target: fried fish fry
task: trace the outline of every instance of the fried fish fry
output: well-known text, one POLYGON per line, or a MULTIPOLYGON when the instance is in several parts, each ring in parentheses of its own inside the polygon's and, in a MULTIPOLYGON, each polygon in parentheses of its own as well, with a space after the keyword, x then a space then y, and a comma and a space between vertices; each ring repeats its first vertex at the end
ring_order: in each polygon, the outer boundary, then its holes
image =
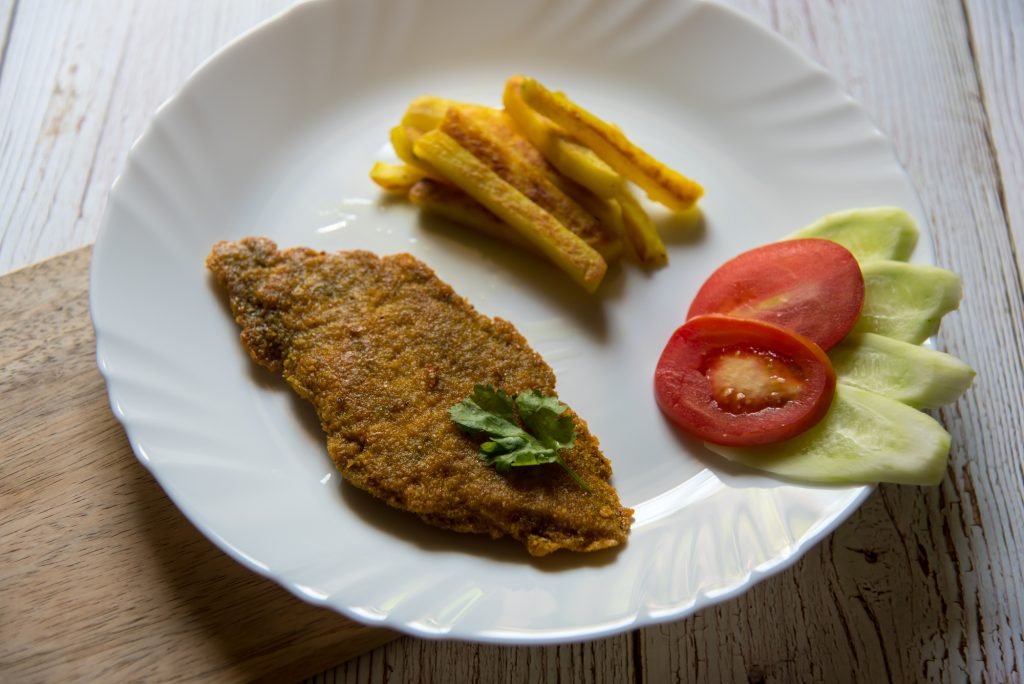
POLYGON ((573 102, 563 93, 550 91, 534 79, 524 78, 521 85, 521 92, 524 102, 543 116, 551 120, 580 142, 589 147, 622 176, 643 188, 652 199, 676 211, 690 209, 703 194, 703 189, 698 183, 667 167, 629 141, 619 128, 602 120, 573 102))
POLYGON ((574 141, 555 124, 535 111, 523 100, 521 90, 524 77, 516 75, 507 80, 503 96, 505 110, 528 141, 563 175, 588 189, 600 197, 614 200, 624 187, 623 178, 589 148, 574 141))
POLYGON ((601 255, 576 234, 498 175, 488 166, 444 132, 436 130, 422 136, 414 145, 415 153, 443 173, 450 181, 473 197, 501 219, 517 230, 533 245, 589 293, 596 291, 607 269, 607 264, 601 255))
POLYGON ((515 128, 503 112, 487 107, 467 105, 455 105, 449 108, 439 128, 521 193, 531 200, 608 259, 621 253, 621 242, 616 235, 576 202, 551 180, 550 175, 554 173, 542 156, 515 128))
POLYGON ((386 191, 407 193, 416 183, 427 176, 424 172, 408 164, 392 164, 384 162, 376 162, 370 172, 371 179, 379 186, 386 191))
POLYGON ((455 187, 424 179, 414 184, 408 191, 408 197, 411 202, 425 211, 439 215, 461 225, 543 256, 540 252, 519 233, 463 191, 455 187))
POLYGON ((206 264, 228 295, 233 315, 242 327, 241 340, 254 361, 282 375, 300 397, 311 401, 327 434, 327 451, 346 481, 395 507, 413 513, 429 524, 461 532, 511 537, 523 543, 531 555, 540 556, 562 549, 584 552, 625 545, 633 517, 610 483, 612 468, 583 419, 569 408, 563 414, 576 428, 573 446, 561 452, 567 466, 514 468, 504 475, 481 461, 478 442, 463 435, 450 420, 449 408, 474 393, 475 384, 491 384, 513 394, 535 389, 546 395, 555 395, 555 374, 508 321, 482 315, 422 263, 406 253, 380 258, 367 251, 328 253, 302 248, 281 251, 267 238, 252 238, 216 244, 206 264), (573 470, 589 484, 587 492, 573 482, 565 470, 573 470))

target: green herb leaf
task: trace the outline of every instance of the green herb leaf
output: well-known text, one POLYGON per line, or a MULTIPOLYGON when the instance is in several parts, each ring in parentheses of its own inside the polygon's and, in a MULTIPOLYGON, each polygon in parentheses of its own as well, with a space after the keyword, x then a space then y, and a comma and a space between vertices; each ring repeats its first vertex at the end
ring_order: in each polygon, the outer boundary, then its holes
POLYGON ((452 420, 463 430, 472 434, 485 434, 489 436, 513 437, 523 433, 522 429, 514 422, 512 399, 505 393, 488 386, 477 385, 470 398, 450 408, 449 413, 452 420))
POLYGON ((571 417, 565 414, 568 408, 554 397, 545 396, 534 390, 520 393, 513 398, 505 392, 490 385, 476 385, 471 397, 449 408, 449 416, 461 430, 473 435, 483 435, 488 439, 480 445, 480 458, 501 473, 506 473, 513 467, 532 466, 557 463, 586 491, 592 491, 586 484, 559 456, 558 451, 573 446, 575 439, 575 426, 571 417), (516 409, 520 419, 529 431, 523 429, 516 421, 516 409))
POLYGON ((470 398, 480 408, 510 422, 514 422, 514 406, 513 399, 504 390, 496 389, 492 386, 477 384, 470 398))
POLYGON ((499 472, 507 472, 512 467, 529 466, 555 462, 558 456, 535 440, 521 441, 517 447, 505 453, 489 455, 486 460, 489 465, 494 465, 499 472))
POLYGON ((554 397, 545 397, 534 389, 517 395, 515 401, 519 414, 527 428, 547 446, 554 448, 569 448, 574 444, 575 434, 574 422, 570 416, 564 415, 568 407, 560 402, 554 397))

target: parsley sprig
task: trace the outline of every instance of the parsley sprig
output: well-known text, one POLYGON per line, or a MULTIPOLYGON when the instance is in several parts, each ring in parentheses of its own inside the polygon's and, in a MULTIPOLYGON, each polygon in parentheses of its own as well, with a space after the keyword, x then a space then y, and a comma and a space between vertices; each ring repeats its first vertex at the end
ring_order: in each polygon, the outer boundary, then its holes
POLYGON ((590 493, 590 488, 557 453, 574 445, 576 433, 573 419, 565 413, 568 407, 554 397, 546 396, 535 390, 521 392, 513 396, 490 385, 477 384, 469 398, 451 407, 448 412, 452 420, 461 430, 472 435, 484 435, 488 439, 480 444, 480 458, 501 473, 506 473, 513 467, 529 466, 556 463, 563 468, 578 485, 590 493), (515 420, 517 413, 520 420, 525 429, 515 420))

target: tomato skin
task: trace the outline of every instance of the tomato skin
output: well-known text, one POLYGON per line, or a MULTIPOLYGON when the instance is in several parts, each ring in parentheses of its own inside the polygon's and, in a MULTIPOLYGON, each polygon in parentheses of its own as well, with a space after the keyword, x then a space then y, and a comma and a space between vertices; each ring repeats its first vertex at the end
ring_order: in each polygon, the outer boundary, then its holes
POLYGON ((728 446, 749 446, 774 443, 796 436, 816 424, 827 413, 834 395, 836 378, 828 357, 815 343, 790 330, 763 321, 711 314, 693 317, 673 333, 660 357, 655 374, 655 391, 659 406, 670 419, 686 431, 705 441, 728 446), (740 408, 721 404, 716 398, 728 393, 715 386, 723 355, 732 355, 743 361, 770 366, 768 359, 777 359, 785 368, 795 392, 780 402, 740 408))
POLYGON ((714 313, 761 320, 788 328, 812 340, 824 350, 828 350, 848 334, 860 314, 864 297, 864 281, 857 259, 844 247, 829 240, 811 238, 776 242, 742 253, 719 267, 704 283, 691 304, 687 318, 714 313))

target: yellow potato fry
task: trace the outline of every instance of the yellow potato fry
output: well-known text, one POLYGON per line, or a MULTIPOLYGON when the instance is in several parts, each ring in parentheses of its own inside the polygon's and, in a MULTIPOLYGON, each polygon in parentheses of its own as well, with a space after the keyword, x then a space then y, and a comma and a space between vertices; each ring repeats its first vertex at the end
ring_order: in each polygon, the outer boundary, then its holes
POLYGON ((703 189, 699 184, 662 164, 629 141, 619 128, 606 122, 574 103, 561 92, 552 92, 533 79, 524 78, 521 87, 522 98, 529 106, 561 127, 570 135, 591 149, 621 175, 637 184, 647 192, 651 199, 677 211, 690 209, 703 194, 703 189))
POLYGON ((370 173, 371 179, 385 191, 406 193, 419 181, 425 178, 425 174, 420 170, 407 164, 392 164, 384 162, 376 162, 370 173))
POLYGON ((506 83, 503 100, 506 111, 520 131, 560 173, 583 186, 600 197, 614 199, 624 187, 622 177, 589 148, 574 141, 550 120, 542 116, 526 104, 521 95, 523 76, 512 76, 506 83))
POLYGON ((425 178, 413 185, 407 193, 411 202, 425 211, 439 215, 461 225, 543 256, 519 233, 463 191, 453 186, 441 184, 425 178))
POLYGON ((625 234, 622 211, 619 203, 615 200, 605 199, 596 195, 586 188, 563 178, 559 186, 575 201, 598 220, 605 230, 605 236, 600 245, 593 245, 607 261, 613 261, 620 258, 624 250, 623 238, 625 234))
POLYGON ((395 126, 390 131, 390 141, 395 152, 398 157, 407 164, 414 165, 418 163, 413 151, 412 142, 409 138, 405 130, 402 126, 395 126))
POLYGON ((500 111, 484 107, 457 105, 449 108, 439 128, 507 182, 607 258, 621 247, 608 229, 564 192, 549 177, 550 168, 542 156, 512 125, 510 120, 500 111))
POLYGON ((401 125, 406 130, 409 137, 412 142, 425 133, 435 129, 439 126, 448 108, 457 102, 433 96, 422 96, 414 99, 407 109, 401 121, 401 125))
POLYGON ((434 169, 427 163, 422 160, 417 158, 413 150, 413 143, 409 138, 405 129, 401 126, 394 126, 390 132, 390 140, 397 157, 408 165, 420 170, 424 176, 443 181, 441 174, 434 169))
POLYGON ((667 263, 668 259, 666 249, 657 231, 655 224, 636 198, 628 188, 624 188, 617 200, 621 208, 625 238, 638 260, 646 266, 661 266, 667 263))
POLYGON ((530 242, 589 293, 594 293, 607 271, 607 264, 600 254, 546 211, 496 174, 493 170, 444 132, 436 130, 422 136, 414 145, 415 154, 424 159, 444 174, 450 181, 470 195, 505 222, 517 230, 530 242))

